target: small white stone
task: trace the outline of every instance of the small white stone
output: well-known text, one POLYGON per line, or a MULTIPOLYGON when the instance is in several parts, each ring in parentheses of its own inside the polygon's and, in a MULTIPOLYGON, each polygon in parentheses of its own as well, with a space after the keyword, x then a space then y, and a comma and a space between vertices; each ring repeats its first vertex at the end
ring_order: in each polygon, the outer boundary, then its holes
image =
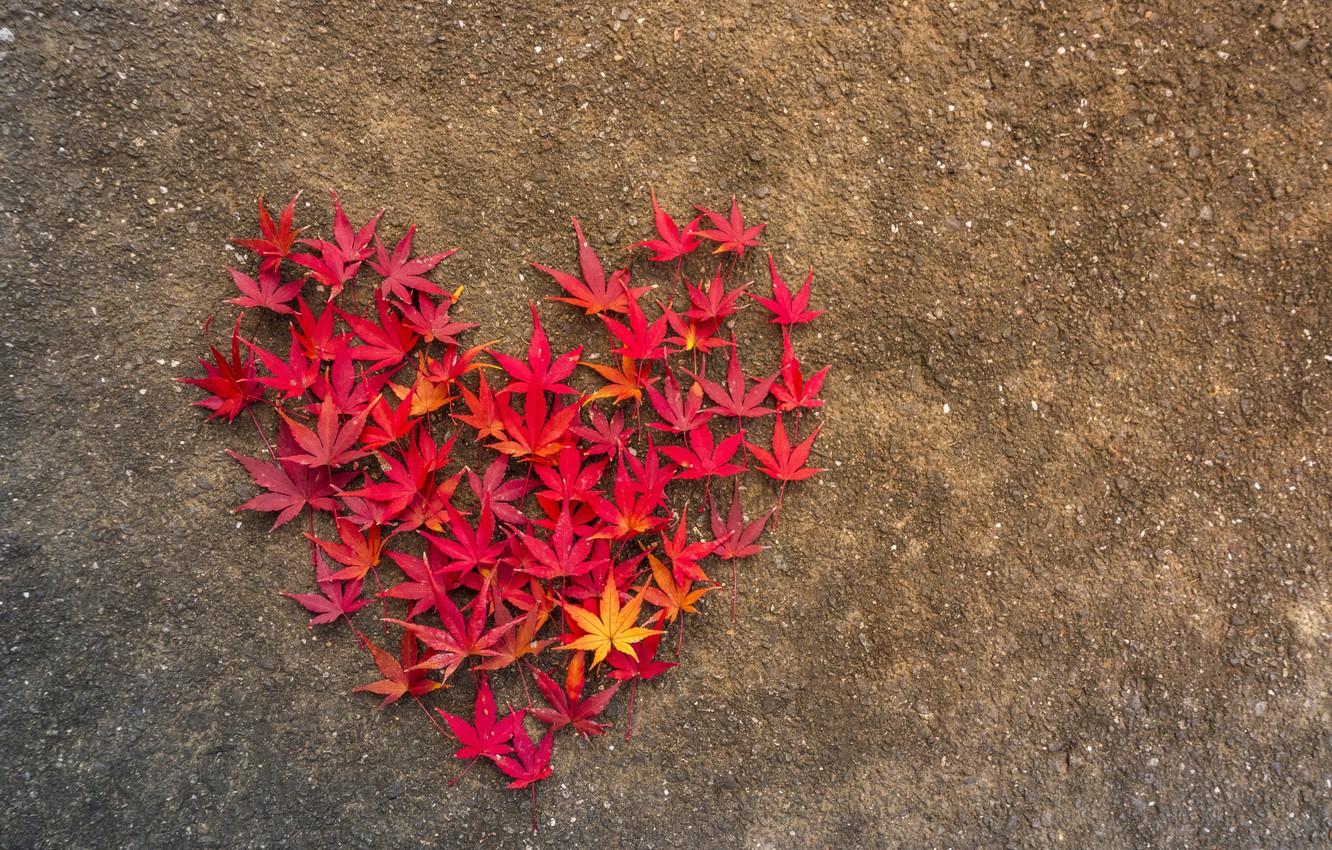
POLYGON ((9 27, 0 27, 0 42, 7 43, 13 43, 15 40, 15 34, 9 27))

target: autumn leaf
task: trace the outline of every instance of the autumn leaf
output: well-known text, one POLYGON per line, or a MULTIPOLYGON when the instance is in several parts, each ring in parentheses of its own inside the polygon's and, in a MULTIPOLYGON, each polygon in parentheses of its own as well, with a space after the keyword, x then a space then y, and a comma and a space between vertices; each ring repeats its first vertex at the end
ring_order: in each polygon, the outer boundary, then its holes
POLYGON ((261 232, 261 238, 234 239, 235 243, 256 252, 262 258, 261 268, 277 268, 281 262, 290 252, 296 236, 306 228, 292 230, 294 206, 301 193, 298 191, 281 213, 279 222, 275 224, 264 203, 262 195, 258 200, 258 204, 261 232))
POLYGON ((446 685, 428 677, 424 671, 414 669, 419 649, 416 637, 408 632, 403 633, 400 658, 396 658, 377 646, 364 635, 358 633, 360 638, 372 653, 378 668, 385 678, 370 684, 356 687, 352 692, 369 692, 384 695, 384 699, 379 706, 380 711, 406 694, 419 697, 446 685))
POLYGON ((733 196, 729 218, 701 207, 696 208, 709 218, 715 228, 696 232, 698 236, 720 243, 713 253, 735 252, 738 258, 743 256, 745 247, 756 247, 762 244, 757 239, 758 234, 767 226, 762 224, 753 227, 746 227, 735 197, 733 196))
POLYGON ((570 643, 553 648, 559 650, 590 650, 594 652, 593 669, 597 666, 611 649, 617 649, 635 658, 633 644, 660 632, 635 626, 635 622, 643 600, 641 592, 622 608, 615 584, 613 571, 608 571, 606 584, 601 597, 597 616, 580 606, 563 603, 566 613, 586 634, 570 643))
POLYGON ((778 273, 773 258, 769 255, 768 262, 772 284, 773 298, 767 299, 757 296, 750 296, 775 315, 769 320, 769 324, 791 325, 810 322, 826 311, 810 311, 806 309, 810 296, 810 289, 813 273, 811 268, 804 286, 794 297, 778 273))
POLYGON ((627 290, 627 274, 621 271, 613 272, 608 282, 600 261, 583 233, 577 219, 572 218, 577 240, 583 279, 536 263, 532 266, 550 275, 569 293, 569 297, 552 297, 552 300, 562 301, 583 308, 588 316, 606 312, 627 312, 629 299, 636 297, 647 289, 627 290))
POLYGON ((679 259, 695 250, 700 243, 694 231, 702 216, 695 219, 682 229, 678 227, 675 221, 659 207, 655 194, 655 190, 651 190, 651 199, 654 212, 654 225, 661 238, 656 240, 646 240, 634 243, 629 248, 645 247, 655 252, 651 260, 658 262, 666 262, 679 259))

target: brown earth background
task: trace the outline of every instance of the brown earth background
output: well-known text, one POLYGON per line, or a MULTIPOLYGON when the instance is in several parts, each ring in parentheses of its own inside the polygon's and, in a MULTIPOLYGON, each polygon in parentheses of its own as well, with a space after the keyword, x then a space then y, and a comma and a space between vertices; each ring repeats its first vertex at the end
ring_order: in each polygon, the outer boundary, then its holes
MULTIPOLYGON (((1319 847, 1332 840, 1329 479, 1330 5, 1235 2, 640 3, 12 2, 0 11, 3 255, 0 265, 0 475, 0 847, 523 847, 564 848, 1045 847, 1319 847), (373 670, 342 633, 305 630, 307 614, 276 592, 309 588, 298 536, 267 533, 263 515, 231 516, 250 482, 221 449, 259 450, 252 431, 208 424, 174 376, 197 373, 204 321, 231 294, 229 237, 251 235, 257 194, 279 203, 303 189, 302 220, 326 229, 332 187, 358 222, 386 205, 385 233, 418 223, 421 252, 460 247, 436 279, 469 285, 459 312, 512 352, 527 339, 526 302, 553 293, 526 263, 576 267, 568 215, 578 216, 603 255, 650 234, 649 183, 677 218, 694 202, 723 210, 734 193, 785 268, 815 267, 814 306, 829 311, 803 343, 807 364, 833 364, 816 461, 830 472, 790 492, 771 549, 746 564, 741 620, 732 628, 719 593, 692 624, 679 669, 638 692, 634 734, 562 746, 541 797, 542 832, 530 835, 528 799, 480 769, 449 790, 457 764, 414 707, 377 714, 369 696, 349 692, 373 670)), ((551 305, 547 326, 562 351, 589 327, 551 305)))

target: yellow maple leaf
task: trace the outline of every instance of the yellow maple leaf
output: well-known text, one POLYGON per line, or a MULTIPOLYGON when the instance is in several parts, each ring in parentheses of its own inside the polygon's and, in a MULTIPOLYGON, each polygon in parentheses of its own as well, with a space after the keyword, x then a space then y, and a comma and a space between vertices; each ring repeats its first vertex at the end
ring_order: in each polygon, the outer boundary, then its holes
POLYGON ((614 582, 613 569, 608 571, 606 585, 601 596, 598 616, 593 615, 579 605, 564 604, 566 612, 586 634, 571 643, 553 648, 561 650, 594 650, 592 668, 596 667, 612 649, 619 650, 637 660, 632 644, 663 632, 634 625, 644 598, 641 592, 622 608, 619 602, 619 594, 614 582))

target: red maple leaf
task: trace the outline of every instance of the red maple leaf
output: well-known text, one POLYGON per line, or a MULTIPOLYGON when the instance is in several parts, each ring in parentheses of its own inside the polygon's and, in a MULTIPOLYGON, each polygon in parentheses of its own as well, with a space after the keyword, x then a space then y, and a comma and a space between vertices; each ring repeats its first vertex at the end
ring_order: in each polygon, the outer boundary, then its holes
POLYGON ((307 358, 318 361, 332 361, 340 347, 346 347, 344 342, 348 334, 335 333, 336 308, 327 304, 318 317, 314 316, 313 312, 303 298, 298 298, 299 311, 297 317, 300 330, 295 332, 305 351, 307 358))
POLYGON ((597 562, 592 558, 593 541, 587 537, 574 535, 572 518, 567 506, 561 511, 548 541, 531 534, 519 535, 535 560, 524 568, 526 572, 545 581, 560 578, 576 577, 593 569, 597 562))
POLYGON ((665 342, 679 347, 679 351, 697 351, 705 354, 715 348, 735 344, 721 339, 717 336, 718 326, 712 323, 701 323, 676 313, 669 305, 661 305, 665 317, 670 327, 677 335, 665 338, 665 342))
POLYGON ((688 447, 662 446, 660 452, 679 464, 682 471, 676 476, 683 480, 697 480, 713 476, 726 477, 745 471, 745 466, 728 463, 739 449, 744 435, 743 431, 726 438, 719 444, 715 444, 711 428, 704 427, 687 432, 688 447))
POLYGON ((466 330, 479 326, 475 324, 456 321, 448 313, 454 302, 451 298, 446 298, 437 303, 425 293, 418 293, 416 308, 410 301, 399 304, 399 309, 410 328, 422 336, 427 343, 437 340, 447 344, 457 344, 456 335, 466 330))
POLYGON ((465 619, 459 609, 437 583, 431 587, 443 629, 394 619, 385 619, 411 631, 435 653, 417 664, 417 668, 425 670, 444 669, 443 678, 447 680, 469 656, 488 657, 499 654, 492 648, 510 630, 518 625, 517 620, 486 630, 487 608, 484 586, 473 602, 471 614, 465 619))
POLYGON ((727 292, 719 266, 706 292, 702 285, 695 287, 686 281, 685 287, 692 306, 686 315, 705 327, 710 323, 714 327, 736 312, 735 302, 747 288, 747 284, 727 292))
POLYGON ((412 416, 413 400, 410 395, 402 401, 395 410, 387 400, 382 400, 371 407, 371 419, 374 424, 367 424, 359 438, 366 447, 372 449, 380 449, 391 443, 410 438, 421 418, 412 416))
POLYGON ((263 384, 281 391, 284 399, 296 398, 302 395, 313 385, 319 374, 319 361, 308 359, 293 327, 289 328, 292 338, 288 359, 284 360, 278 356, 248 341, 246 343, 271 374, 271 378, 260 376, 259 381, 263 384))
POLYGON ((440 682, 429 678, 425 671, 415 669, 419 649, 416 637, 409 632, 404 631, 399 658, 395 658, 372 642, 363 634, 358 633, 361 640, 371 651, 377 666, 385 678, 370 684, 356 687, 352 692, 369 692, 384 695, 384 699, 377 708, 381 710, 407 694, 418 697, 445 686, 440 682))
POLYGON ((669 536, 662 531, 662 553, 666 561, 670 563, 673 577, 677 585, 683 586, 693 581, 710 581, 705 573, 698 567, 697 562, 712 553, 717 547, 716 541, 688 542, 687 513, 687 505, 681 515, 679 524, 673 535, 669 536))
POLYGON ((177 381, 196 385, 210 393, 209 397, 191 404, 214 411, 208 420, 225 415, 231 422, 242 410, 263 397, 263 385, 258 377, 253 354, 243 362, 240 356, 239 347, 240 343, 239 330, 242 315, 237 317, 231 340, 231 359, 226 359, 215 346, 209 345, 215 363, 209 363, 201 357, 200 362, 208 376, 204 378, 178 378, 177 381))
POLYGON ((284 411, 279 411, 283 419, 289 426, 300 451, 283 457, 307 465, 336 467, 367 454, 365 450, 356 447, 370 411, 369 407, 341 423, 337 407, 331 396, 321 402, 315 431, 296 421, 284 411))
POLYGON ((463 399, 469 410, 469 414, 450 414, 458 421, 469 425, 477 430, 476 441, 491 438, 504 439, 504 427, 500 412, 503 406, 500 402, 507 390, 502 390, 500 394, 493 393, 485 377, 485 373, 480 371, 478 393, 474 394, 460 383, 459 386, 463 399))
POLYGON ((414 333, 409 325, 401 321, 381 294, 376 292, 376 303, 379 322, 370 321, 334 308, 365 344, 350 348, 354 360, 371 360, 375 361, 367 370, 373 372, 401 363, 407 357, 420 338, 414 333))
POLYGON ((805 467, 812 445, 822 426, 818 426, 804 442, 792 448, 782 420, 781 413, 777 413, 774 427, 772 449, 771 453, 746 441, 745 445, 753 452, 760 465, 760 471, 772 478, 782 482, 778 502, 779 511, 787 482, 803 480, 825 470, 805 467))
POLYGON ((629 318, 628 326, 604 314, 602 318, 609 329, 622 343, 620 347, 611 349, 613 353, 639 361, 662 359, 665 355, 663 344, 666 335, 667 321, 665 316, 660 317, 649 325, 644 312, 636 299, 629 299, 625 305, 629 318))
POLYGON ((628 274, 622 270, 615 270, 608 281, 598 257, 585 237, 577 220, 572 218, 579 249, 580 265, 583 279, 533 262, 534 267, 550 275, 569 293, 570 297, 552 297, 551 300, 563 301, 585 309, 586 314, 593 315, 608 311, 627 312, 628 300, 637 298, 646 288, 631 290, 627 288, 628 274))
POLYGON ((575 652, 566 669, 565 684, 562 689, 545 671, 532 667, 537 685, 550 708, 535 708, 531 710, 532 715, 542 722, 548 724, 552 733, 568 725, 585 738, 602 735, 611 724, 595 722, 595 718, 603 712, 621 685, 620 681, 585 700, 582 696, 585 685, 585 652, 575 652))
POLYGON ((521 723, 524 715, 523 711, 511 711, 502 719, 498 718, 495 701, 486 677, 483 672, 479 677, 472 724, 441 709, 435 709, 445 719, 461 746, 455 755, 461 759, 474 759, 482 756, 493 759, 511 752, 512 748, 508 743, 521 723))
POLYGON ((530 481, 523 479, 505 480, 509 457, 502 455, 490 463, 483 476, 478 476, 472 469, 467 470, 470 488, 480 501, 483 510, 489 508, 498 520, 517 525, 525 522, 525 517, 513 503, 521 500, 534 485, 530 481))
MULTIPOLYGON (((228 454, 243 465, 255 483, 269 492, 261 494, 240 505, 236 510, 278 511, 271 530, 283 525, 308 506, 315 510, 332 512, 338 507, 334 497, 336 490, 350 478, 351 473, 332 474, 326 467, 312 467, 287 460, 279 460, 275 465, 228 450, 228 454)), ((278 445, 279 453, 286 453, 296 448, 290 429, 284 425, 280 430, 278 445)))
POLYGON ((552 362, 552 352, 546 335, 541 325, 534 303, 529 302, 533 324, 533 331, 530 341, 526 360, 514 357, 498 352, 491 352, 491 356, 504 368, 512 380, 507 389, 512 392, 537 393, 548 391, 563 395, 578 395, 577 391, 561 382, 572 374, 582 351, 581 346, 564 354, 552 362))
POLYGON ((700 411, 705 390, 696 380, 687 393, 682 393, 678 382, 673 373, 668 369, 663 386, 664 392, 659 392, 654 388, 648 387, 649 397, 653 407, 664 422, 650 422, 648 427, 677 434, 687 433, 705 427, 711 416, 710 411, 700 411))
POLYGON ((714 498, 711 508, 711 526, 717 547, 714 552, 721 560, 731 560, 733 574, 732 587, 733 591, 732 616, 735 621, 738 599, 738 573, 736 561, 759 553, 769 547, 758 545, 755 541, 761 536, 768 521, 774 514, 775 508, 752 522, 745 523, 739 491, 739 480, 735 479, 732 498, 726 522, 722 522, 714 498))
POLYGON ((657 240, 646 240, 634 243, 629 248, 645 247, 650 249, 656 253, 651 259, 658 262, 666 262, 679 259, 695 250, 700 243, 694 232, 697 224, 702 216, 693 220, 682 230, 678 227, 673 219, 659 207, 655 195, 655 190, 651 190, 651 196, 654 213, 654 223, 657 231, 661 238, 657 240))
POLYGON ((810 322, 826 311, 809 311, 806 309, 809 299, 813 272, 812 268, 802 289, 794 297, 777 272, 773 258, 769 255, 768 260, 773 293, 773 299, 767 299, 754 295, 752 297, 775 315, 769 320, 769 324, 791 325, 810 322))
POLYGON ((261 267, 257 281, 241 272, 228 268, 238 289, 242 292, 242 296, 227 301, 242 307, 261 307, 283 314, 291 314, 295 312, 286 304, 298 295, 304 283, 303 278, 282 285, 279 268, 275 265, 261 267))
POLYGON ((539 745, 534 745, 525 728, 520 723, 515 729, 512 741, 516 759, 506 756, 496 756, 491 759, 500 770, 513 779, 507 787, 511 789, 521 789, 547 778, 553 774, 553 770, 550 766, 554 729, 548 730, 539 745))
POLYGON ((292 230, 294 206, 300 195, 298 191, 281 213, 279 223, 275 224, 264 203, 262 195, 258 200, 261 238, 238 239, 232 240, 237 244, 254 251, 261 257, 261 268, 277 268, 283 259, 289 255, 296 236, 306 228, 292 230))
POLYGON ((632 428, 625 429, 623 410, 617 409, 612 417, 608 420, 604 413, 596 406, 589 405, 591 427, 579 425, 571 427, 571 433, 591 443, 585 452, 589 455, 604 454, 614 457, 629 447, 629 441, 636 430, 632 428))
POLYGON ((316 565, 317 584, 320 592, 316 594, 303 594, 285 593, 281 594, 296 601, 308 610, 317 615, 308 622, 308 627, 333 621, 340 617, 346 617, 368 604, 371 600, 359 598, 362 590, 362 581, 358 580, 343 582, 334 579, 321 553, 316 550, 314 558, 316 565))
POLYGON ((758 381, 753 387, 746 390, 746 378, 739 360, 737 347, 733 345, 729 358, 725 388, 700 374, 694 376, 708 396, 716 405, 705 412, 738 418, 754 418, 774 413, 774 408, 762 406, 777 375, 758 381))
POLYGON ((441 261, 454 253, 456 249, 427 257, 411 258, 412 243, 416 225, 412 225, 390 255, 376 234, 374 238, 377 260, 370 260, 371 267, 384 278, 380 288, 381 293, 404 302, 411 302, 411 289, 434 294, 442 294, 443 290, 421 276, 432 269, 441 261))
POLYGON ((501 406, 500 413, 504 425, 505 437, 489 445, 497 451, 534 463, 547 463, 562 450, 569 427, 578 415, 579 407, 576 403, 553 410, 548 415, 544 399, 540 393, 530 393, 525 396, 524 415, 520 416, 508 406, 501 406))
POLYGON ((783 383, 771 387, 772 394, 778 401, 779 410, 786 412, 799 408, 815 408, 823 406, 824 402, 816 397, 831 366, 826 366, 807 380, 803 379, 800 360, 796 358, 792 350, 789 334, 784 333, 784 349, 780 371, 783 383))
MULTIPOLYGON (((635 648, 637 658, 616 650, 608 654, 607 661, 614 669, 607 674, 612 678, 630 681, 630 690, 625 740, 630 740, 632 732, 633 710, 635 704, 636 686, 638 680, 649 680, 674 667, 676 663, 657 660, 656 657, 662 634, 657 633, 637 644, 635 648)), ((662 610, 652 628, 658 631, 662 628, 665 614, 662 610)))
POLYGON ((737 257, 742 257, 745 247, 756 247, 762 244, 756 238, 767 224, 746 228, 738 204, 733 196, 729 218, 701 207, 695 207, 712 221, 715 228, 697 232, 698 236, 720 243, 713 253, 733 251, 737 253, 737 257))

